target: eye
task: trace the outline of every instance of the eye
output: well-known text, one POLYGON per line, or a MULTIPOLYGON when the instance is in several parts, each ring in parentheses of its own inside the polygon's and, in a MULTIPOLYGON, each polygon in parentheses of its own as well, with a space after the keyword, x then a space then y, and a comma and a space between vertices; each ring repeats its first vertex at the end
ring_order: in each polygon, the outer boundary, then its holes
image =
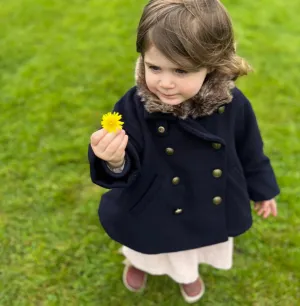
POLYGON ((150 68, 149 69, 155 72, 160 71, 160 68, 157 66, 152 65, 148 67, 150 68))
POLYGON ((183 75, 189 73, 186 71, 181 69, 177 69, 174 71, 178 74, 183 75))

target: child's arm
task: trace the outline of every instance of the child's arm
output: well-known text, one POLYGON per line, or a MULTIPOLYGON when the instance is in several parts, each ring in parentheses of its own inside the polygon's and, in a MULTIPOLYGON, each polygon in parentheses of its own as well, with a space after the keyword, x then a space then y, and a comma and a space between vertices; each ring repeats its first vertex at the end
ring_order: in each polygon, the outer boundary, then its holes
POLYGON ((131 184, 136 178, 139 173, 140 167, 140 157, 142 149, 142 137, 137 117, 136 110, 134 106, 137 98, 135 94, 135 90, 131 89, 115 106, 113 111, 121 114, 124 122, 124 131, 117 133, 118 134, 107 133, 103 130, 100 130, 92 134, 88 154, 90 165, 91 178, 94 183, 105 188, 124 188, 131 184), (119 168, 123 166, 122 171, 112 171, 113 168, 119 168))
MULTIPOLYGON (((254 112, 250 103, 246 97, 238 90, 236 90, 236 96, 242 103, 241 112, 238 117, 236 146, 238 155, 242 165, 247 182, 250 199, 257 203, 257 207, 259 202, 267 202, 271 200, 279 194, 279 188, 276 181, 275 175, 268 157, 264 153, 263 146, 263 142, 254 112)), ((263 207, 268 206, 268 208, 270 203, 263 204, 263 207)), ((276 212, 272 207, 272 211, 276 214, 276 212)))

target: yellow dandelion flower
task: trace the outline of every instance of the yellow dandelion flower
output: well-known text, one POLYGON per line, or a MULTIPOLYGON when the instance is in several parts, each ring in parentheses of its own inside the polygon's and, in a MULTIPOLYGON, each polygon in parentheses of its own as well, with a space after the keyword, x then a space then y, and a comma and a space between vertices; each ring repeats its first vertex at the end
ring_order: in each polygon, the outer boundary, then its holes
POLYGON ((122 130, 122 125, 125 123, 119 120, 123 119, 122 118, 122 114, 121 116, 118 112, 112 112, 114 113, 109 112, 109 113, 103 115, 101 123, 102 127, 108 132, 117 132, 118 130, 122 130))

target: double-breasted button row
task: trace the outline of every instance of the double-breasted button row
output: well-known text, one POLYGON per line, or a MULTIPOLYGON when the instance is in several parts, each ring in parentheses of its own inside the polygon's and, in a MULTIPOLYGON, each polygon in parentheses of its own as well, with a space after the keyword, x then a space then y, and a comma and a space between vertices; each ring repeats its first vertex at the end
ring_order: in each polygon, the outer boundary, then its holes
MULTIPOLYGON (((222 170, 220 169, 217 169, 213 170, 213 176, 216 178, 220 178, 222 175, 222 170)), ((213 198, 213 204, 217 205, 221 204, 222 200, 222 198, 218 196, 217 196, 213 198)), ((174 154, 174 149, 170 147, 168 147, 165 149, 165 153, 170 156, 174 154)), ((180 182, 180 178, 178 177, 173 177, 172 182, 173 185, 178 185, 180 182)), ((222 145, 219 143, 212 143, 212 147, 217 150, 221 149, 222 145)), ((174 214, 177 215, 179 215, 183 213, 183 209, 182 208, 178 208, 174 210, 174 214)), ((161 126, 159 126, 158 129, 157 129, 160 134, 164 134, 166 130, 165 127, 161 126)), ((218 110, 218 111, 220 114, 224 113, 225 109, 225 106, 221 106, 218 110)))
MULTIPOLYGON (((217 196, 213 198, 213 204, 218 205, 220 205, 222 202, 222 198, 218 196, 217 196)), ((178 208, 174 210, 174 214, 178 215, 182 213, 183 213, 183 209, 182 208, 178 208)))
MULTIPOLYGON (((179 215, 183 213, 183 209, 182 208, 178 208, 174 210, 174 214, 177 215, 179 215)), ((174 177, 172 180, 173 185, 175 185, 179 184, 180 180, 180 178, 178 177, 174 177)))
MULTIPOLYGON (((221 177, 223 173, 221 169, 214 169, 212 173, 215 178, 219 178, 221 177)), ((218 196, 217 196, 213 198, 213 204, 218 205, 220 205, 222 202, 222 198, 218 196)), ((212 147, 217 150, 221 149, 222 145, 219 143, 212 143, 212 147)), ((219 108, 218 111, 220 114, 224 113, 225 109, 225 106, 223 106, 219 108)))

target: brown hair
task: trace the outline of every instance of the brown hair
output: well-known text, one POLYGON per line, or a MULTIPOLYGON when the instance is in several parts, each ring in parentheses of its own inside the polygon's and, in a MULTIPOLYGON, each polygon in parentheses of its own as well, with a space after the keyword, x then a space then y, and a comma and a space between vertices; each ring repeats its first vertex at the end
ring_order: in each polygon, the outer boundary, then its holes
POLYGON ((154 45, 169 59, 180 66, 190 70, 198 69, 201 67, 205 67, 218 73, 226 75, 233 79, 248 73, 251 69, 247 62, 236 54, 234 36, 231 20, 225 8, 219 0, 151 0, 144 9, 138 28, 137 39, 137 51, 143 55, 151 45, 154 45))

